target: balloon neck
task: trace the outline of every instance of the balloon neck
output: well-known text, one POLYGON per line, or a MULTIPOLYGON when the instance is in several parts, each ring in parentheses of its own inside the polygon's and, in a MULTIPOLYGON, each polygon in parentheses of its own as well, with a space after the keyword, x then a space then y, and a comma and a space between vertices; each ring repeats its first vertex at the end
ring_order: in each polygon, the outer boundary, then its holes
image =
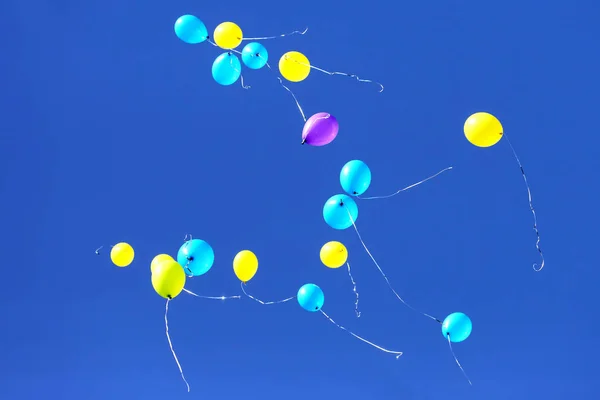
POLYGON ((303 146, 306 142, 306 139, 303 139, 301 143, 303 146))
POLYGON ((193 256, 189 256, 188 255, 187 260, 191 262, 192 260, 193 262, 194 258, 193 256))

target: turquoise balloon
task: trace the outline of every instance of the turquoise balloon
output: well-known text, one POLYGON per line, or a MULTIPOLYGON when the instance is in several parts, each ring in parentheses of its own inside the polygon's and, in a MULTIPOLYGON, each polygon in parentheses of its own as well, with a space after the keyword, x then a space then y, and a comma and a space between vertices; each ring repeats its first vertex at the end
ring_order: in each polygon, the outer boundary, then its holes
POLYGON ((262 44, 255 42, 251 42, 243 48, 241 57, 243 62, 248 68, 255 69, 260 69, 266 65, 268 60, 268 53, 266 49, 262 44))
POLYGON ((241 64, 239 58, 234 54, 229 51, 218 56, 213 63, 212 68, 212 74, 215 81, 220 84, 226 86, 234 83, 241 77, 241 64))
POLYGON ((349 196, 342 194, 337 194, 328 199, 323 208, 323 216, 326 223, 334 229, 342 230, 352 226, 352 221, 356 222, 358 215, 358 207, 354 200, 349 196))
POLYGON ((183 15, 178 18, 175 23, 174 26, 175 33, 179 39, 188 44, 197 44, 205 41, 208 37, 208 32, 204 23, 196 17, 192 15, 183 15))
POLYGON ((199 276, 204 274, 210 270, 214 262, 214 252, 211 246, 205 241, 198 239, 191 239, 193 240, 186 241, 180 248, 177 255, 177 261, 184 269, 187 275, 199 276))
POLYGON ((371 182, 371 172, 368 166, 363 161, 357 160, 352 160, 345 164, 340 173, 340 183, 345 192, 353 196, 359 196, 365 193, 369 187, 371 182))
POLYGON ((319 311, 322 307, 324 303, 324 293, 317 285, 309 283, 302 286, 299 290, 297 294, 297 298, 299 305, 307 311, 314 312, 319 311))
POLYGON ((449 336, 451 342, 461 342, 468 338, 472 331, 472 323, 469 317, 463 313, 457 312, 451 314, 446 317, 442 324, 442 332, 444 337, 446 338, 449 336))

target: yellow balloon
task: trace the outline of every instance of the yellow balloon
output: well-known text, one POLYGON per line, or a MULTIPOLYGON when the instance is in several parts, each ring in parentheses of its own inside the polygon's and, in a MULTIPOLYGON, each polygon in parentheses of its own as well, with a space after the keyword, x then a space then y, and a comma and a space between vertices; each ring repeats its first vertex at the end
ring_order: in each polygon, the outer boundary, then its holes
POLYGON ((485 112, 478 112, 471 115, 466 121, 464 125, 464 133, 468 141, 474 145, 480 147, 490 147, 499 142, 503 135, 503 128, 499 120, 494 116, 485 112))
POLYGON ((330 268, 338 268, 342 266, 346 263, 348 257, 348 253, 346 247, 342 243, 335 241, 331 241, 322 246, 320 253, 320 259, 324 265, 330 268))
POLYGON ((125 242, 121 242, 113 246, 110 253, 111 260, 116 266, 121 267, 125 267, 131 264, 134 258, 134 251, 131 245, 125 242))
POLYGON ((154 289, 161 297, 171 299, 175 298, 180 294, 184 287, 186 279, 186 276, 184 271, 180 264, 173 260, 163 260, 162 262, 158 263, 151 277, 152 285, 154 289))
POLYGON ((258 260, 255 254, 248 250, 243 250, 238 253, 235 257, 233 261, 233 268, 236 275, 241 281, 245 283, 252 279, 256 273, 258 268, 258 260))
POLYGON ((223 22, 216 27, 213 34, 213 38, 216 44, 220 47, 224 49, 233 49, 237 47, 241 44, 243 36, 241 28, 236 24, 232 22, 223 22))
POLYGON ((291 51, 284 54, 279 61, 279 69, 282 76, 286 79, 293 82, 300 82, 307 78, 311 69, 309 59, 303 54, 296 51, 291 51))
POLYGON ((156 256, 155 256, 151 262, 151 273, 154 274, 154 272, 157 267, 161 262, 170 260, 174 260, 170 255, 166 254, 160 254, 156 256))

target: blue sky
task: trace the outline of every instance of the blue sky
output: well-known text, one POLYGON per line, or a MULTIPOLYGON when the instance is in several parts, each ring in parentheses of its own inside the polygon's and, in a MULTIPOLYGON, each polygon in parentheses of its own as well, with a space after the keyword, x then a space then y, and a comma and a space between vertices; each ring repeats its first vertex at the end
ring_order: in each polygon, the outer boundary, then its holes
POLYGON ((9 0, 1 5, 3 45, 0 140, 3 275, 0 397, 19 399, 307 399, 473 399, 593 399, 598 390, 597 283, 600 277, 595 256, 598 194, 597 73, 600 66, 597 47, 599 5, 592 1, 557 2, 509 1, 491 4, 473 1, 441 2, 211 2, 106 1, 98 2, 9 0), (313 71, 304 82, 290 85, 308 115, 326 111, 337 117, 341 129, 334 143, 320 148, 299 145, 303 122, 291 98, 268 70, 243 71, 249 88, 216 85, 209 70, 219 51, 207 43, 187 46, 173 34, 173 21, 187 12, 199 16, 211 31, 222 21, 235 21, 247 36, 275 35, 309 26, 307 35, 264 41, 274 65, 287 50, 303 51, 316 67, 353 73, 382 82, 387 89, 313 71), (241 294, 231 263, 238 250, 249 249, 257 254, 260 267, 247 292, 266 301, 292 297, 303 283, 315 283, 325 291, 325 311, 338 322, 375 343, 405 352, 399 360, 361 343, 317 314, 303 311, 295 301, 266 307, 247 299, 220 301, 197 299, 183 293, 170 304, 170 326, 173 342, 193 392, 187 393, 167 345, 163 323, 164 301, 151 288, 149 263, 156 253, 176 253, 188 232, 212 244, 216 263, 206 275, 188 280, 186 288, 208 296, 241 294), (360 202, 357 227, 397 291, 412 305, 440 318, 458 310, 469 314, 474 324, 472 336, 453 348, 474 384, 469 387, 453 360, 438 324, 404 307, 389 290, 352 230, 334 231, 323 222, 322 204, 341 190, 338 172, 351 158, 366 161, 374 176, 368 195, 388 194, 450 166, 455 169, 392 199, 360 202), (524 165, 532 189, 547 266, 538 274, 530 266, 538 260, 525 187, 506 141, 486 150, 469 145, 462 132, 464 120, 475 111, 490 111, 501 120, 524 165), (346 244, 361 298, 361 318, 356 319, 352 287, 344 270, 327 270, 318 259, 319 247, 333 239, 346 244), (94 248, 123 241, 133 244, 137 256, 125 270, 112 266, 107 253, 95 257, 94 248))

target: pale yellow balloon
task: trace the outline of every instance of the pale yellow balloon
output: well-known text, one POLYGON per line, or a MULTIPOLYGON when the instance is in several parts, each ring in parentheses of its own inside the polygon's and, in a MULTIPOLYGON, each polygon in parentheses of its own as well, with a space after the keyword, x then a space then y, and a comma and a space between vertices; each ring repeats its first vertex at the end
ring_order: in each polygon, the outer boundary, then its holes
POLYGON ((243 37, 241 28, 236 24, 232 22, 223 22, 216 27, 213 34, 213 38, 216 44, 220 47, 224 49, 233 49, 237 47, 241 44, 243 37))
POLYGON ((256 273, 258 268, 258 260, 255 254, 248 250, 243 250, 238 253, 235 257, 233 261, 233 268, 234 272, 240 281, 245 283, 252 279, 256 273))
POLYGON ((125 267, 131 264, 134 258, 134 250, 130 244, 122 242, 113 246, 111 250, 110 255, 111 260, 116 266, 121 267, 125 267))
POLYGON ((155 256, 151 262, 151 273, 153 274, 158 265, 159 264, 164 261, 173 260, 175 260, 170 255, 166 254, 160 254, 156 256, 155 256))
POLYGON ((490 147, 499 142, 503 135, 503 127, 499 120, 491 114, 484 112, 477 112, 468 117, 464 125, 464 133, 468 141, 472 144, 479 147, 490 147))
POLYGON ((163 298, 172 299, 176 297, 180 294, 184 287, 186 279, 186 276, 184 271, 180 264, 173 260, 163 260, 162 262, 158 263, 151 277, 152 286, 157 293, 163 298))
POLYGON ((279 61, 279 69, 282 76, 286 79, 292 82, 300 82, 307 78, 311 69, 309 59, 303 54, 296 51, 291 51, 284 54, 279 61))
POLYGON ((345 264, 348 257, 348 253, 346 247, 340 242, 334 241, 330 241, 322 246, 320 253, 320 259, 324 265, 330 268, 338 268, 345 264))

